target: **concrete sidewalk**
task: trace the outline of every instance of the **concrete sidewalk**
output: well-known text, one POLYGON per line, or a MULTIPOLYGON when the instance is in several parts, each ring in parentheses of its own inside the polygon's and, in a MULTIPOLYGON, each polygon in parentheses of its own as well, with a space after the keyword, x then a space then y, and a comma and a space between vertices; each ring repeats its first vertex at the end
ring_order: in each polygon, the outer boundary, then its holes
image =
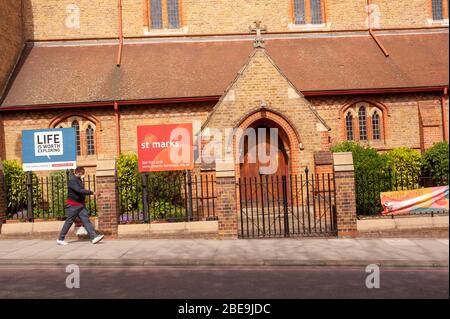
POLYGON ((253 265, 340 266, 363 266, 373 263, 385 266, 449 267, 449 239, 279 239, 245 240, 154 240, 107 240, 95 245, 87 241, 73 241, 67 246, 57 246, 55 240, 0 240, 0 265, 66 265, 70 263, 81 265, 153 265, 161 266, 176 265, 224 265, 249 266, 253 265))

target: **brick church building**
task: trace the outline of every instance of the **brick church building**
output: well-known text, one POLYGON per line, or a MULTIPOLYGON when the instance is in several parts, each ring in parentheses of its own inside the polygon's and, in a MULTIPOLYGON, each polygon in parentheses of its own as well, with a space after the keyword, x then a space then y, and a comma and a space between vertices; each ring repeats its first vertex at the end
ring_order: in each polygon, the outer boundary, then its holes
MULTIPOLYGON (((144 124, 200 122, 197 132, 204 128, 279 128, 282 173, 295 173, 309 167, 319 171, 322 164, 329 164, 327 153, 331 146, 346 140, 352 140, 382 151, 404 146, 423 151, 439 141, 448 141, 448 1, 438 0, 235 0, 91 0, 1 0, 0 5, 0 159, 21 159, 21 130, 74 126, 77 133, 78 164, 94 170, 99 159, 112 159, 123 153, 137 153, 136 126, 144 124)), ((236 165, 237 175, 255 175, 258 167, 236 165)))

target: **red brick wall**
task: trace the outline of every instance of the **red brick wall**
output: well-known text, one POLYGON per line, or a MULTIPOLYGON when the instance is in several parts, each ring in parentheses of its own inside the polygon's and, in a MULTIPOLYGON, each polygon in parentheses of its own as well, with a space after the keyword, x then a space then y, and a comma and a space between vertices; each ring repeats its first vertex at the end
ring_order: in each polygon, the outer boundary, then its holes
POLYGON ((336 215, 338 236, 355 236, 357 232, 356 207, 355 180, 353 171, 349 172, 335 172, 336 202, 336 215))
POLYGON ((98 223, 99 231, 104 234, 116 236, 118 232, 118 214, 119 210, 118 201, 118 195, 115 176, 96 176, 96 189, 101 192, 101 196, 97 197, 98 223))
MULTIPOLYGON (((21 135, 22 130, 50 128, 51 124, 70 116, 86 116, 96 122, 96 155, 82 156, 77 157, 77 164, 87 167, 87 174, 94 174, 98 159, 111 159, 116 157, 116 133, 115 114, 112 106, 108 108, 98 108, 63 110, 12 112, 6 112, 0 113, 0 145, 4 144, 0 151, 0 158, 13 159, 20 161, 22 152, 21 135), (2 130, 2 123, 5 128, 2 130)), ((192 104, 139 106, 128 106, 120 108, 121 149, 123 153, 137 153, 137 125, 192 122, 194 120, 204 121, 208 113, 212 108, 212 103, 202 103, 192 104)))
POLYGON ((215 211, 218 218, 219 228, 219 238, 226 239, 237 239, 238 235, 237 213, 238 211, 237 203, 238 193, 235 177, 216 177, 216 192, 217 194, 215 211))
POLYGON ((4 182, 3 184, 4 175, 2 167, 0 162, 0 223, 6 215, 6 191, 4 188, 4 182))
POLYGON ((403 146, 421 150, 425 144, 425 148, 429 147, 432 143, 443 140, 442 127, 442 113, 440 109, 440 104, 441 94, 398 94, 363 96, 339 96, 319 98, 309 98, 309 99, 318 112, 331 128, 331 144, 335 145, 346 139, 345 132, 345 119, 342 112, 343 108, 357 102, 366 101, 373 103, 380 108, 385 108, 383 128, 385 138, 380 141, 370 141, 366 144, 381 151, 403 146), (422 130, 421 120, 425 116, 427 125, 435 128, 422 130), (420 108, 427 108, 427 111, 420 114, 420 108))

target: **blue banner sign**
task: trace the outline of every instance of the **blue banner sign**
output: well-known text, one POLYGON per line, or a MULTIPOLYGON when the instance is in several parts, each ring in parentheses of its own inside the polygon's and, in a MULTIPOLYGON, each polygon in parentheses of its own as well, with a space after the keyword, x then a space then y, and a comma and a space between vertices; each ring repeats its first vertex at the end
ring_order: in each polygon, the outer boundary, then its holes
POLYGON ((76 168, 76 141, 75 137, 76 133, 74 128, 58 128, 56 129, 28 130, 22 131, 22 159, 24 171, 36 171, 59 170, 72 169, 76 168))

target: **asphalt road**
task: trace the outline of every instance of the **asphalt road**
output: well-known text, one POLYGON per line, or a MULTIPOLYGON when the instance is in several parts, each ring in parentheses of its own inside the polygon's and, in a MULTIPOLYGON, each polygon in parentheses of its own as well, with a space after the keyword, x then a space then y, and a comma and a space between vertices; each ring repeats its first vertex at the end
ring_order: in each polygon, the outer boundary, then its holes
POLYGON ((66 267, 54 266, 0 266, 0 298, 12 299, 21 298, 125 298, 195 299, 236 299, 247 298, 251 299, 310 298, 449 298, 449 269, 437 268, 420 269, 404 268, 380 268, 380 288, 370 289, 366 288, 366 278, 369 274, 365 272, 365 268, 331 267, 102 267, 80 266, 80 288, 66 288, 66 280, 71 284, 76 286, 75 272, 66 272, 66 267))

